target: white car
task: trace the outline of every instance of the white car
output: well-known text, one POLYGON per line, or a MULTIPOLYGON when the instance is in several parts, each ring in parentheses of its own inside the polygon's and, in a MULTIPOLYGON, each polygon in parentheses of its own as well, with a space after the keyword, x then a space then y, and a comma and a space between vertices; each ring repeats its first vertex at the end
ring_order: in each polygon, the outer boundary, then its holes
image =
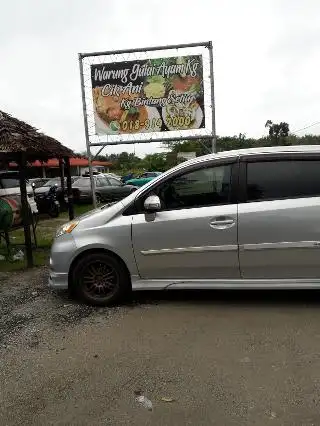
MULTIPOLYGON (((20 186, 19 173, 15 171, 0 171, 0 197, 15 196, 20 196, 20 186)), ((27 188, 28 200, 32 213, 38 213, 37 205, 35 200, 32 186, 27 182, 27 188)))

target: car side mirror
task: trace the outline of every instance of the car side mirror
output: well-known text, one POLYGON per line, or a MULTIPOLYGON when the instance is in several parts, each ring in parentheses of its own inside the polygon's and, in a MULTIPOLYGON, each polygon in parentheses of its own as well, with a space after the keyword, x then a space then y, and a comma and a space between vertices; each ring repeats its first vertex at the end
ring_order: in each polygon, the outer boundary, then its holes
POLYGON ((145 201, 144 202, 144 207, 145 211, 150 212, 156 212, 161 210, 161 202, 158 196, 154 195, 150 195, 152 196, 147 197, 145 201))

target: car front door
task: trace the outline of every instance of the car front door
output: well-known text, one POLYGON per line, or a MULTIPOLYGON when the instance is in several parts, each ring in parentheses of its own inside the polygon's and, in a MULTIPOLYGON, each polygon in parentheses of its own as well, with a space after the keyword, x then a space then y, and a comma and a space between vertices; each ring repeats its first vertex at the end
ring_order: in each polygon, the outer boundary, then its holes
POLYGON ((230 163, 219 164, 213 163, 194 166, 162 181, 157 183, 145 193, 140 195, 136 203, 137 212, 133 215, 132 236, 134 252, 140 276, 145 279, 215 279, 240 278, 238 259, 237 230, 237 206, 233 190, 237 182, 237 171, 238 163, 230 163), (144 200, 150 195, 158 195, 162 205, 160 212, 150 214, 146 213, 143 208, 144 200))
POLYGON ((121 199, 125 197, 125 196, 129 194, 129 189, 118 180, 114 178, 110 177, 108 177, 108 181, 110 182, 112 193, 115 200, 121 199))
POLYGON ((109 184, 108 181, 104 178, 99 177, 95 177, 95 187, 97 199, 101 202, 102 201, 108 199, 107 188, 109 184))
POLYGON ((115 179, 107 177, 99 177, 100 182, 100 186, 99 190, 102 195, 104 200, 112 201, 117 200, 121 198, 121 194, 122 184, 115 179))
POLYGON ((240 270, 243 278, 252 279, 291 279, 320 278, 320 158, 311 158, 300 154, 293 156, 278 155, 278 158, 259 157, 241 161, 240 171, 243 199, 239 201, 238 220, 240 270))

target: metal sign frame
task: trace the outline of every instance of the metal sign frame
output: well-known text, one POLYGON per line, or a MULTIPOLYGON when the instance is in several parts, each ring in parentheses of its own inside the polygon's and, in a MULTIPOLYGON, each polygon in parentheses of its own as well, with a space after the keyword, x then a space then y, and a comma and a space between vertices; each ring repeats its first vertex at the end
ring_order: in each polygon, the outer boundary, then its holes
POLYGON ((86 147, 87 153, 91 187, 94 209, 97 205, 96 201, 95 186, 92 164, 93 157, 91 151, 91 147, 100 147, 100 149, 96 155, 100 153, 105 146, 128 144, 145 143, 169 141, 192 140, 197 140, 212 139, 212 153, 216 152, 216 134, 215 111, 214 79, 213 64, 213 50, 212 41, 184 44, 160 46, 132 49, 85 53, 78 53, 80 76, 84 125, 85 133, 86 147), (188 136, 182 135, 178 137, 158 138, 152 138, 140 140, 130 140, 102 142, 90 142, 88 119, 87 105, 85 87, 83 60, 89 57, 94 57, 115 55, 139 53, 168 50, 194 48, 198 47, 204 47, 208 49, 209 53, 209 64, 210 93, 212 114, 211 133, 206 135, 188 136))

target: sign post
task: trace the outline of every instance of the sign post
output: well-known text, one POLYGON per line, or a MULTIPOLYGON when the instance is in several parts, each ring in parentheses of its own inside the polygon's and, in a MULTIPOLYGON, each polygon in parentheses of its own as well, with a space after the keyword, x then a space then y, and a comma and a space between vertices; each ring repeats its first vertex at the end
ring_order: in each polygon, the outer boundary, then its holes
POLYGON ((87 152, 89 172, 92 196, 93 207, 95 208, 97 207, 97 203, 95 189, 95 183, 93 175, 92 158, 90 146, 90 142, 88 126, 87 115, 87 111, 84 80, 83 69, 83 64, 81 55, 79 53, 79 64, 81 84, 82 101, 83 107, 83 114, 85 133, 86 146, 87 152))
POLYGON ((214 82, 213 61, 213 51, 212 42, 209 42, 209 47, 208 45, 210 60, 210 70, 211 94, 211 98, 212 118, 212 153, 216 153, 216 131, 215 110, 215 103, 214 86, 214 82))

